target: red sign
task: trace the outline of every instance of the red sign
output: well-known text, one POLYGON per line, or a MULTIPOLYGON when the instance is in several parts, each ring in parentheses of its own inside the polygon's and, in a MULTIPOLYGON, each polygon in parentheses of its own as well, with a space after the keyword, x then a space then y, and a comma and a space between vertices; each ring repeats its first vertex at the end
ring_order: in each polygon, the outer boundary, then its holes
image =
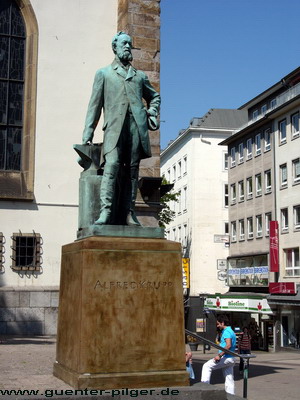
POLYGON ((297 294, 296 285, 294 282, 272 282, 274 283, 269 283, 269 292, 272 294, 297 294))
POLYGON ((270 221, 269 233, 270 243, 270 272, 279 272, 279 248, 278 227, 278 222, 276 221, 270 221))

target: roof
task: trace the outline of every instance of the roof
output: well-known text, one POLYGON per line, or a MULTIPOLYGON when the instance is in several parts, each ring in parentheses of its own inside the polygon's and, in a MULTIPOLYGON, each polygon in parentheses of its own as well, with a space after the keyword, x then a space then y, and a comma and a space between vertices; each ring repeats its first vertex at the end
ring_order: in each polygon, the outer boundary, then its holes
POLYGON ((210 109, 204 116, 199 118, 195 117, 191 120, 190 124, 190 128, 205 128, 214 129, 212 128, 221 129, 236 129, 240 127, 247 119, 247 110, 223 109, 210 109))
POLYGON ((202 117, 193 117, 190 122, 190 125, 185 129, 181 129, 178 135, 175 139, 170 141, 167 147, 163 151, 162 149, 162 154, 189 133, 198 130, 217 130, 232 131, 238 129, 239 127, 247 122, 247 110, 225 109, 211 109, 202 117))
POLYGON ((279 89, 283 85, 288 84, 293 82, 293 80, 294 76, 298 74, 300 71, 300 67, 298 67, 292 71, 288 74, 284 76, 281 80, 276 83, 247 102, 240 107, 238 108, 240 109, 249 108, 257 103, 257 102, 262 100, 279 89))

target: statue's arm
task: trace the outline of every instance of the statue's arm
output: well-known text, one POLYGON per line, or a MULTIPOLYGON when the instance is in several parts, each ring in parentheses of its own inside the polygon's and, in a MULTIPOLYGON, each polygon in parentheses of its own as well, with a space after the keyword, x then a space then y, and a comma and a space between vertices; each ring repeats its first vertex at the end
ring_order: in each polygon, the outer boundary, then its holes
POLYGON ((143 93, 143 97, 146 101, 148 106, 147 112, 149 116, 150 115, 157 117, 160 108, 161 98, 158 92, 154 89, 149 80, 147 76, 145 74, 144 83, 143 93))
POLYGON ((102 71, 99 69, 96 73, 93 86, 92 93, 89 103, 85 122, 85 126, 83 134, 83 144, 87 144, 87 143, 92 141, 94 135, 94 131, 97 125, 101 115, 101 111, 103 106, 104 93, 103 89, 104 85, 104 76, 102 71))

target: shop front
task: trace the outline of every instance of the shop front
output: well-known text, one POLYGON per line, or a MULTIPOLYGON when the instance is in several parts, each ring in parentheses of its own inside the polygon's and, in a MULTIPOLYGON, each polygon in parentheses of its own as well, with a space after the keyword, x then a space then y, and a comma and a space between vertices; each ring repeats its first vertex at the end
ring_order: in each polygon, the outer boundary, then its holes
POLYGON ((274 314, 267 301, 267 295, 261 294, 231 293, 229 294, 222 294, 208 295, 205 301, 205 308, 209 311, 213 311, 217 315, 222 313, 228 315, 232 327, 237 334, 242 331, 243 327, 247 327, 250 333, 252 340, 252 350, 258 349, 267 351, 273 348, 274 343, 273 339, 274 331, 274 314))
POLYGON ((270 294, 268 297, 268 302, 273 311, 277 315, 276 338, 276 342, 278 349, 300 350, 300 294, 299 286, 297 291, 296 287, 294 293, 289 294, 285 293, 270 294))

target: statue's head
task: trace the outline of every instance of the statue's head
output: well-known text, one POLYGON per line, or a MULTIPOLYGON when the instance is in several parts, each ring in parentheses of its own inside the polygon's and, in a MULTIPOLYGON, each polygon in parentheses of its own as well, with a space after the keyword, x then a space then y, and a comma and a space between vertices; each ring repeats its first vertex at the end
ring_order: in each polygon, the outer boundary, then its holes
POLYGON ((126 33, 122 31, 119 31, 113 38, 112 43, 112 47, 114 54, 116 54, 119 59, 124 62, 125 61, 127 62, 132 61, 133 57, 131 52, 132 46, 132 40, 130 36, 126 33))

